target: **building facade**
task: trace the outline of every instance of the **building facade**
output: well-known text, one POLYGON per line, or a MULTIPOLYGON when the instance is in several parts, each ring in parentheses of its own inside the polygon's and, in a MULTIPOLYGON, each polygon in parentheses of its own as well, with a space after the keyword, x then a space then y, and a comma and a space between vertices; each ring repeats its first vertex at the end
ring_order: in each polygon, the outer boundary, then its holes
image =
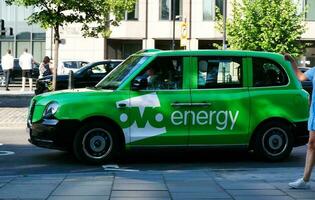
MULTIPOLYGON (((141 49, 148 49, 152 48, 163 49, 172 49, 173 28, 175 30, 175 49, 179 49, 181 30, 180 23, 185 20, 188 25, 188 39, 186 49, 192 50, 201 49, 214 49, 214 43, 222 43, 223 36, 215 28, 215 24, 214 20, 215 14, 215 6, 219 7, 220 11, 223 11, 223 0, 175 0, 175 8, 173 9, 173 0, 138 0, 133 12, 125 13, 125 20, 121 22, 119 27, 112 27, 112 33, 109 39, 95 38, 81 38, 80 27, 77 25, 72 25, 64 28, 61 32, 61 36, 66 39, 66 44, 60 46, 61 55, 61 59, 78 59, 92 61, 107 58, 125 58, 131 54, 141 49), (173 23, 173 16, 175 16, 175 27, 173 23)), ((311 66, 315 66, 315 1, 311 0, 302 0, 300 3, 300 10, 308 6, 308 12, 305 19, 306 20, 307 32, 302 36, 302 41, 311 45, 306 49, 305 58, 311 66)), ((231 15, 231 1, 227 0, 227 15, 231 15)), ((47 38, 51 38, 51 32, 47 32, 47 38)))
POLYGON ((24 50, 26 48, 33 54, 34 58, 37 62, 41 61, 45 55, 46 48, 45 43, 46 37, 45 30, 41 29, 38 25, 27 25, 26 18, 30 16, 34 10, 30 7, 26 8, 24 7, 10 6, 6 5, 5 0, 0 0, 0 12, 1 28, 2 32, 0 34, 0 53, 1 57, 6 54, 7 49, 11 49, 13 56, 18 58, 24 50))

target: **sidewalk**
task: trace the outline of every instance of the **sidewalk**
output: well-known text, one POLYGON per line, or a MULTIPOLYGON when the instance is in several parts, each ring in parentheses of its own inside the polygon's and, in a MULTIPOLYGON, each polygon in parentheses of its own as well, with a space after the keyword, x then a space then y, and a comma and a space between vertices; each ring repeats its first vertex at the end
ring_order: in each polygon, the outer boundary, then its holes
POLYGON ((26 122, 28 110, 28 107, 30 103, 31 98, 34 96, 34 91, 29 91, 27 87, 25 91, 21 92, 19 87, 11 88, 10 87, 10 91, 5 91, 5 87, 0 87, 0 128, 13 128, 11 127, 25 128, 26 126, 26 122))
POLYGON ((176 199, 180 200, 185 199, 193 200, 198 199, 247 200, 272 200, 315 199, 315 181, 311 190, 294 190, 288 188, 287 182, 295 178, 296 174, 302 169, 290 168, 270 168, 268 169, 211 170, 183 171, 137 171, 133 172, 109 171, 102 173, 68 174, 13 176, 0 177, 0 199, 47 199, 51 200, 78 199, 110 199, 115 200, 122 199, 126 200, 134 199, 138 199, 142 200, 147 199, 176 199))

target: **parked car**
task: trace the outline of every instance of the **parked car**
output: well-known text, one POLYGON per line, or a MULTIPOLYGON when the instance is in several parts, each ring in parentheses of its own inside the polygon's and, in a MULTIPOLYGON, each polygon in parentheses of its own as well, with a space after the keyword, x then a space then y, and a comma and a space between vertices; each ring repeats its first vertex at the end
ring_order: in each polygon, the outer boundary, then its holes
POLYGON ((59 149, 67 149, 73 152, 77 159, 85 162, 97 164, 110 161, 126 149, 138 148, 169 147, 177 148, 210 147, 235 147, 243 148, 253 151, 255 155, 266 160, 277 161, 287 158, 294 147, 306 144, 308 140, 307 122, 309 106, 308 102, 309 94, 301 87, 290 65, 281 54, 265 52, 218 50, 180 51, 169 51, 150 50, 135 53, 117 67, 103 79, 93 88, 60 91, 34 97, 31 102, 28 120, 29 141, 33 144, 40 147, 59 149))
MULTIPOLYGON (((10 75, 11 79, 9 80, 13 81, 22 77, 22 70, 19 64, 19 60, 20 59, 16 58, 14 60, 14 66, 12 71, 10 75)), ((39 75, 39 65, 38 63, 34 63, 33 65, 33 69, 31 71, 31 77, 37 79, 39 75)), ((1 63, 0 64, 0 78, 1 82, 5 82, 5 79, 1 63)))
MULTIPOLYGON (((307 81, 303 81, 301 82, 302 84, 303 89, 305 89, 310 95, 311 97, 312 93, 312 87, 313 89, 312 81, 308 80, 307 81)), ((300 67, 299 68, 301 71, 302 72, 304 73, 311 68, 307 67, 300 67)))
MULTIPOLYGON (((102 78, 123 61, 121 60, 103 60, 105 61, 101 61, 88 64, 85 66, 81 68, 73 74, 74 76, 74 88, 82 88, 95 86, 102 78)), ((50 75, 37 80, 35 94, 40 94, 42 93, 51 91, 52 81, 52 75, 50 75)), ((69 75, 57 75, 56 82, 56 90, 60 90, 69 88, 68 87, 69 77, 69 75)))
POLYGON ((73 61, 69 60, 67 61, 63 61, 58 65, 57 74, 60 75, 68 75, 71 69, 74 72, 78 71, 81 68, 88 64, 90 62, 84 61, 73 61))

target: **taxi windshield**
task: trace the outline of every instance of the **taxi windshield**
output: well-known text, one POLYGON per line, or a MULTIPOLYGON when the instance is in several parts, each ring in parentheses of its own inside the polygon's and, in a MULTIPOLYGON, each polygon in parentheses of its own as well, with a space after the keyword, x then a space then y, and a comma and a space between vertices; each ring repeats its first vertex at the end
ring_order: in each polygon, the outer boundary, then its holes
POLYGON ((150 57, 147 56, 132 56, 126 59, 126 60, 113 70, 99 82, 96 86, 96 88, 108 89, 112 89, 113 90, 118 88, 121 83, 125 81, 126 77, 127 78, 140 66, 150 57))

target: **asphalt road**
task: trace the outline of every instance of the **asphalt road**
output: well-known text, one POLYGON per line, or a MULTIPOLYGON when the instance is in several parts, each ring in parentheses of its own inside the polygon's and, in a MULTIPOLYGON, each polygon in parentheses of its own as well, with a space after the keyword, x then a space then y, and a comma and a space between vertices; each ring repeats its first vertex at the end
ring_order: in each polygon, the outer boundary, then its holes
MULTIPOLYGON (((306 146, 302 146, 294 149, 290 157, 282 162, 277 162, 273 163, 260 161, 255 159, 245 151, 227 150, 202 150, 186 151, 180 150, 176 151, 154 150, 146 150, 129 152, 121 159, 115 163, 109 164, 117 164, 123 170, 188 170, 211 169, 234 169, 239 170, 249 168, 301 167, 301 169, 304 165, 306 146)), ((63 173, 92 172, 99 172, 103 171, 103 167, 86 165, 78 162, 71 153, 54 150, 45 149, 36 147, 28 143, 28 137, 24 128, 15 129, 11 128, 0 128, 0 176, 7 175, 40 174, 63 173), (15 153, 10 155, 5 154, 15 153)))

